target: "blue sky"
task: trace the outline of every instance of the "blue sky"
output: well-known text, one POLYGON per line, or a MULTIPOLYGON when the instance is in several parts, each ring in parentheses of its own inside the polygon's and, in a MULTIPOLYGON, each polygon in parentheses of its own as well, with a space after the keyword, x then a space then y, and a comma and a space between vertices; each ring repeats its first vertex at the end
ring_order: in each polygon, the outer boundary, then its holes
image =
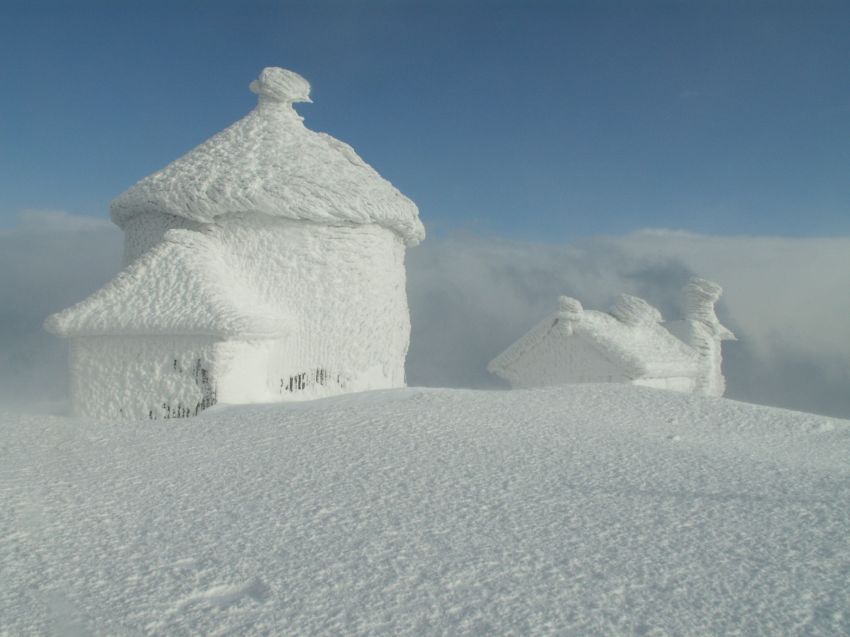
POLYGON ((312 83, 314 104, 298 106, 308 126, 343 139, 420 206, 423 221, 432 233, 467 233, 549 241, 659 227, 717 234, 819 236, 850 235, 850 4, 819 2, 307 2, 23 2, 4 0, 0 12, 0 227, 12 225, 21 209, 57 209, 105 218, 111 198, 245 114, 256 102, 246 86, 264 66, 284 66, 302 74, 312 83))

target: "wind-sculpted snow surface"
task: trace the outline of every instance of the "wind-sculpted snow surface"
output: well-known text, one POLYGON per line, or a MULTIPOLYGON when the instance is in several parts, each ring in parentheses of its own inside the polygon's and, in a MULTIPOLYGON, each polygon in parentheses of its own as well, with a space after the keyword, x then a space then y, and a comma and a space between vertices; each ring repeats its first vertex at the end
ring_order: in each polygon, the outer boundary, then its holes
POLYGON ((710 398, 608 384, 506 392, 404 389, 344 396, 308 403, 213 408, 193 420, 131 424, 8 414, 0 416, 0 616, 5 634, 179 635, 216 634, 309 634, 840 635, 850 631, 850 422, 710 398))

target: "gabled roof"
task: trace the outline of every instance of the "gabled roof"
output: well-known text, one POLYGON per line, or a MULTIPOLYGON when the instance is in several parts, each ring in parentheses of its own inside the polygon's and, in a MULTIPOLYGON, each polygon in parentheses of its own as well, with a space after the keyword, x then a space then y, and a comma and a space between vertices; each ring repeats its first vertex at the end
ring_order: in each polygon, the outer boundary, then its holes
POLYGON ((546 340, 576 337, 584 339, 609 361, 620 366, 624 373, 632 378, 655 377, 691 376, 696 373, 698 358, 696 351, 672 335, 657 322, 660 313, 640 299, 623 295, 613 309, 621 318, 602 312, 582 309, 578 301, 562 296, 560 310, 546 318, 489 363, 488 371, 503 377, 511 376, 510 368, 521 358, 529 355, 546 340))
POLYGON ((259 95, 259 103, 248 115, 157 172, 143 179, 113 201, 110 208, 113 221, 123 228, 126 221, 137 214, 159 212, 207 223, 224 214, 250 212, 336 225, 344 224, 378 224, 394 231, 409 245, 417 245, 425 236, 416 205, 362 160, 350 146, 328 135, 308 130, 292 106, 293 102, 309 101, 309 83, 296 73, 274 67, 264 69, 259 79, 251 83, 250 89, 259 95))
POLYGON ((204 335, 225 338, 271 338, 287 333, 290 321, 265 306, 226 261, 223 247, 214 237, 188 230, 170 230, 163 241, 131 265, 101 289, 79 303, 48 318, 45 322, 45 329, 60 336, 145 335, 204 335))

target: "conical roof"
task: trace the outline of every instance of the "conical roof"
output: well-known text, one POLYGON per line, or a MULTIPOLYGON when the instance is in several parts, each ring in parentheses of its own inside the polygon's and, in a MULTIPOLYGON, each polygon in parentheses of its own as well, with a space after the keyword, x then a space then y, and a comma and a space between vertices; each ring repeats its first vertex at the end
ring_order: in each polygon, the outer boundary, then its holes
POLYGON ((249 212, 337 225, 374 223, 393 230, 409 245, 417 245, 425 236, 416 205, 360 158, 350 146, 328 135, 307 129, 291 104, 309 100, 309 83, 295 72, 270 66, 249 87, 260 97, 257 106, 243 118, 159 171, 143 179, 113 201, 110 208, 112 218, 121 228, 132 216, 153 212, 165 213, 204 223, 211 222, 220 215, 249 212))

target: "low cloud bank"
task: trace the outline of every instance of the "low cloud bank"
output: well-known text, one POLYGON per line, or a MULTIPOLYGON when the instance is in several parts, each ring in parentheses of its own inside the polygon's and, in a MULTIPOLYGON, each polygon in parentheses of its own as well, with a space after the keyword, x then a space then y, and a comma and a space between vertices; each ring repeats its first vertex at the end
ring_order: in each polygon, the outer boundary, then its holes
POLYGON ((624 236, 587 239, 566 246, 459 238, 429 241, 409 253, 409 284, 413 329, 408 371, 410 384, 480 387, 500 386, 484 369, 487 362, 554 308, 559 293, 577 297, 588 308, 607 309, 616 294, 625 292, 646 298, 669 318, 678 318, 678 291, 693 273, 717 281, 724 287, 724 295, 717 309, 720 319, 738 335, 740 341, 724 344, 724 365, 730 398, 850 418, 850 238, 810 239, 705 236, 671 231, 645 231, 624 236))
MULTIPOLYGON (((850 418, 850 250, 850 239, 792 239, 753 237, 715 237, 668 231, 646 231, 624 236, 587 239, 568 245, 535 244, 493 239, 462 238, 431 239, 408 253, 408 284, 413 326, 407 381, 412 385, 490 388, 503 386, 485 370, 488 361, 554 308, 558 294, 577 296, 587 308, 606 309, 615 295, 623 291, 646 298, 670 318, 678 316, 678 290, 692 273, 720 282, 725 291, 717 313, 741 340, 723 348, 730 398, 850 418)), ((65 344, 41 330, 43 318, 79 300, 102 285, 120 269, 122 235, 110 222, 58 212, 31 211, 21 215, 17 227, 0 232, 0 407, 62 402, 66 396, 65 344)))
POLYGON ((122 253, 122 233, 108 221, 89 217, 71 215, 60 211, 28 211, 20 214, 16 227, 0 231, 0 407, 58 406, 65 401, 67 394, 67 354, 64 342, 46 333, 41 327, 46 316, 82 299, 108 281, 119 270, 122 253))

